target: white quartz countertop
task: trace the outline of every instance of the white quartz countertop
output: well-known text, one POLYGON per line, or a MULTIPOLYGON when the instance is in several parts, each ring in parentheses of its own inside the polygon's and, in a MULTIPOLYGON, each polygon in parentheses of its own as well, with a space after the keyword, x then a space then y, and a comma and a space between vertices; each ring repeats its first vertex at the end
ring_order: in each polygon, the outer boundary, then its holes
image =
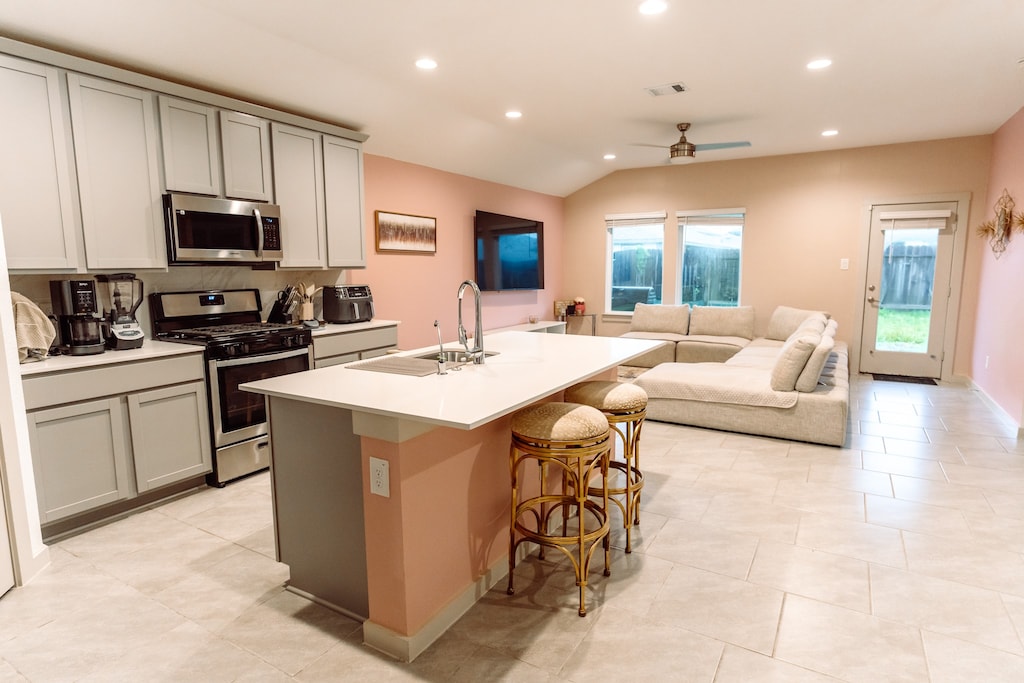
MULTIPOLYGON (((41 361, 26 363, 19 366, 22 377, 58 372, 95 368, 128 362, 145 361, 180 355, 203 353, 204 347, 200 345, 161 341, 146 337, 142 347, 138 349, 122 350, 107 350, 100 354, 77 356, 64 355, 49 357, 41 361)), ((398 326, 398 321, 376 320, 349 324, 322 324, 319 328, 311 330, 313 338, 398 326)))
MULTIPOLYGON (((499 355, 489 356, 482 365, 465 364, 457 371, 450 369, 447 375, 410 376, 355 369, 349 364, 323 368, 242 384, 241 388, 270 396, 321 404, 381 416, 469 430, 480 426, 584 379, 623 364, 657 346, 659 341, 610 337, 596 337, 512 331, 485 335, 485 350, 499 355)), ((436 351, 437 346, 402 352, 399 356, 415 356, 436 351)), ((457 348, 459 344, 447 343, 445 348, 457 348)))
POLYGON ((96 368, 117 364, 152 360, 162 358, 191 354, 202 354, 204 349, 198 345, 159 341, 147 338, 141 348, 125 350, 107 350, 100 354, 78 356, 64 355, 49 357, 41 361, 26 363, 19 366, 22 377, 51 373, 96 368))
POLYGON ((319 337, 363 331, 387 327, 394 327, 398 325, 400 321, 388 320, 374 319, 370 321, 353 323, 320 323, 320 327, 310 330, 314 339, 319 337))

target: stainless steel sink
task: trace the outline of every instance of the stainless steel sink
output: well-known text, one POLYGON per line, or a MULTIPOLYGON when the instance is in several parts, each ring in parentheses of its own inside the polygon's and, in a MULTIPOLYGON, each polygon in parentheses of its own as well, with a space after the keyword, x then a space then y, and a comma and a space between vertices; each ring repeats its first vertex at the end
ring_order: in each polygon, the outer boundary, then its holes
MULTIPOLYGON (((454 363, 459 364, 471 362, 472 360, 464 349, 443 349, 444 359, 446 363, 454 363)), ((416 356, 416 358, 437 361, 440 351, 434 351, 433 352, 416 356)), ((498 355, 498 352, 484 351, 485 358, 498 355)))

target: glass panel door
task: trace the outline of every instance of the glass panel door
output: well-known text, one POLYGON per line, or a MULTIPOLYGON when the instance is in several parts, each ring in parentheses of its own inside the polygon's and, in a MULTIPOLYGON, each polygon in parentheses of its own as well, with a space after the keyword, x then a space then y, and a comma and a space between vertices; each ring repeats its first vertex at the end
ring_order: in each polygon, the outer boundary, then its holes
POLYGON ((935 262, 938 244, 939 228, 909 229, 894 228, 884 231, 884 244, 878 302, 878 321, 875 340, 875 350, 920 353, 927 353, 932 315, 932 301, 935 277, 935 262))
POLYGON ((937 378, 941 377, 953 255, 957 202, 932 203, 872 206, 861 340, 860 372, 877 374, 937 378))

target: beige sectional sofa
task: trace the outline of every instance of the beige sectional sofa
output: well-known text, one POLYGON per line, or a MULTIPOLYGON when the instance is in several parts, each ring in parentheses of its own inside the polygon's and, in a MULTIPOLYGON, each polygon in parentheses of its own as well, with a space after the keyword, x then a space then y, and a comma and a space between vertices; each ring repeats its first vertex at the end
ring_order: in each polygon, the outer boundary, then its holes
POLYGON ((659 305, 637 304, 634 310, 630 330, 622 337, 662 340, 663 344, 631 362, 632 366, 651 367, 668 362, 692 363, 725 361, 750 343, 754 336, 754 309, 750 306, 728 307, 708 307, 681 305, 659 305))
MULTIPOLYGON (((780 306, 774 311, 765 336, 750 340, 722 362, 662 362, 638 377, 635 383, 649 394, 647 419, 838 446, 845 443, 849 408, 848 347, 835 339, 837 324, 823 313, 780 306)), ((678 345, 682 340, 668 340, 678 345)))

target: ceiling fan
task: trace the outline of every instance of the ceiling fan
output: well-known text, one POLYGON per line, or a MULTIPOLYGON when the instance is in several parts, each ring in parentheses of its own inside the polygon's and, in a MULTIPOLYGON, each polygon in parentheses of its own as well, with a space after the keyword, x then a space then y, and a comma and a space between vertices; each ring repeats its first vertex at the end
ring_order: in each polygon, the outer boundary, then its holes
POLYGON ((675 163, 689 161, 695 158, 695 152, 700 151, 715 150, 751 146, 750 141, 740 141, 713 143, 697 144, 693 144, 686 139, 686 132, 690 127, 691 123, 680 123, 676 126, 681 134, 679 141, 669 148, 670 153, 669 161, 675 163))

